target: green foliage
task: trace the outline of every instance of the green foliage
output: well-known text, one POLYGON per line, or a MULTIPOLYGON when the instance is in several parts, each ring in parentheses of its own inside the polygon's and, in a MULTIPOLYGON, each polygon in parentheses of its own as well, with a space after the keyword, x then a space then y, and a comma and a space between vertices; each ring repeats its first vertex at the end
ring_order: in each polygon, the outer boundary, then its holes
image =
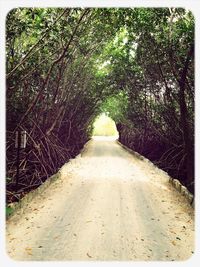
POLYGON ((194 44, 194 18, 190 11, 179 8, 79 8, 73 9, 51 8, 15 8, 8 14, 6 25, 7 89, 7 175, 12 179, 8 181, 8 189, 13 190, 13 186, 15 174, 14 131, 19 128, 28 131, 28 145, 21 158, 23 170, 19 183, 26 188, 36 186, 56 171, 66 160, 76 155, 91 135, 95 118, 104 112, 115 121, 120 130, 120 140, 132 148, 154 160, 161 162, 162 167, 168 170, 173 170, 175 175, 180 175, 185 182, 191 183, 192 174, 187 178, 188 170, 193 168, 192 164, 188 165, 187 160, 193 151, 194 125, 193 119, 194 113, 194 56, 191 51, 194 44))
POLYGON ((119 93, 109 97, 103 102, 100 109, 101 109, 101 112, 103 112, 107 114, 109 116, 117 123, 121 122, 122 123, 126 119, 128 110, 128 102, 129 102, 127 93, 123 91, 119 92, 119 93))
POLYGON ((9 217, 13 212, 14 211, 12 207, 8 206, 6 206, 6 217, 9 217))

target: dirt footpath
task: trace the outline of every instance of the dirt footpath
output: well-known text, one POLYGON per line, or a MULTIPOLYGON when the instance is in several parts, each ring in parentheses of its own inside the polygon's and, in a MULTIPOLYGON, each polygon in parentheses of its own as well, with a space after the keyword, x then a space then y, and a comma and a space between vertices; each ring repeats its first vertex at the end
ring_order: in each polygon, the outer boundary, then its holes
POLYGON ((193 210, 184 198, 168 182, 168 177, 161 171, 148 162, 137 158, 129 153, 114 141, 109 139, 96 138, 88 143, 84 153, 63 166, 61 178, 49 186, 45 191, 30 202, 24 214, 11 217, 7 223, 7 238, 6 250, 10 257, 17 260, 122 260, 176 260, 187 260, 194 252, 194 233, 193 210))

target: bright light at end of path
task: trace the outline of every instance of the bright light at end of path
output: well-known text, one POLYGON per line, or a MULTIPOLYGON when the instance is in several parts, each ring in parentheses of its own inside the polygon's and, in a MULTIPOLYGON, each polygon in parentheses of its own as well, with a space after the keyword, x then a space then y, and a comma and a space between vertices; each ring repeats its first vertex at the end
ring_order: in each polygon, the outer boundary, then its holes
POLYGON ((103 113, 97 117, 93 125, 93 136, 92 138, 96 140, 105 140, 110 141, 118 139, 119 135, 117 130, 115 122, 109 117, 104 113, 103 113))
POLYGON ((92 139, 98 141, 114 141, 118 139, 118 136, 92 136, 92 139))

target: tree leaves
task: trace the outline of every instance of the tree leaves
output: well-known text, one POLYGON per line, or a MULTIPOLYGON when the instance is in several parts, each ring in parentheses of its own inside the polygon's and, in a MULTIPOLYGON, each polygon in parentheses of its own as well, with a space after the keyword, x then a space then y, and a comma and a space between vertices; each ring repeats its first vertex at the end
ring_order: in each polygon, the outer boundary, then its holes
MULTIPOLYGON (((38 185, 57 170, 68 159, 76 154, 91 135, 93 122, 98 115, 103 112, 108 113, 120 126, 120 140, 127 145, 153 160, 159 161, 165 169, 183 177, 186 173, 184 156, 182 130, 179 119, 180 113, 177 79, 182 68, 187 49, 193 40, 194 32, 194 19, 191 13, 183 9, 155 8, 129 8, 125 9, 117 8, 72 9, 52 8, 18 8, 11 11, 7 17, 6 53, 7 57, 7 78, 7 121, 8 145, 7 156, 8 162, 7 171, 11 179, 8 183, 11 189, 15 172, 14 168, 15 164, 13 141, 13 132, 19 125, 29 133, 28 145, 22 156, 24 167, 21 179, 21 185, 30 186, 38 185)), ((188 108, 189 133, 191 141, 194 133, 193 127, 194 96, 193 59, 188 69, 185 94, 188 108)))

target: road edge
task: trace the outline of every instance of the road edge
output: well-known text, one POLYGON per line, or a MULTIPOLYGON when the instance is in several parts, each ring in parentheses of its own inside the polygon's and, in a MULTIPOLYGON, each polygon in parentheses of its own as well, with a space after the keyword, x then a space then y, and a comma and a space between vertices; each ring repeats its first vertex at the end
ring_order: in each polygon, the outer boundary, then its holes
POLYGON ((79 153, 75 158, 71 158, 54 174, 46 179, 42 184, 35 189, 29 192, 22 198, 17 202, 13 202, 7 205, 8 208, 9 206, 12 210, 12 212, 8 215, 6 216, 6 220, 10 219, 16 212, 20 212, 18 213, 22 214, 25 212, 25 208, 27 205, 29 203, 39 194, 44 192, 50 185, 56 181, 61 177, 62 169, 65 165, 66 164, 80 156, 84 153, 87 148, 88 144, 91 140, 91 139, 87 141, 79 153))
POLYGON ((46 179, 44 183, 39 186, 35 189, 29 192, 22 198, 17 202, 13 202, 7 205, 12 209, 12 213, 6 216, 6 220, 10 219, 16 212, 18 212, 22 215, 24 212, 25 208, 27 205, 29 203, 39 194, 44 192, 50 185, 51 184, 61 177, 61 174, 60 169, 58 172, 51 176, 46 179))
MULTIPOLYGON (((195 208, 195 202, 194 195, 191 193, 189 191, 185 186, 181 184, 181 182, 177 179, 170 177, 169 174, 161 169, 159 169, 167 175, 169 176, 169 183, 173 185, 173 186, 180 194, 184 196, 192 207, 195 208)), ((158 168, 154 163, 137 152, 134 151, 123 144, 118 141, 120 140, 116 140, 117 143, 123 148, 131 154, 137 157, 138 159, 147 161, 148 162, 158 168)))

